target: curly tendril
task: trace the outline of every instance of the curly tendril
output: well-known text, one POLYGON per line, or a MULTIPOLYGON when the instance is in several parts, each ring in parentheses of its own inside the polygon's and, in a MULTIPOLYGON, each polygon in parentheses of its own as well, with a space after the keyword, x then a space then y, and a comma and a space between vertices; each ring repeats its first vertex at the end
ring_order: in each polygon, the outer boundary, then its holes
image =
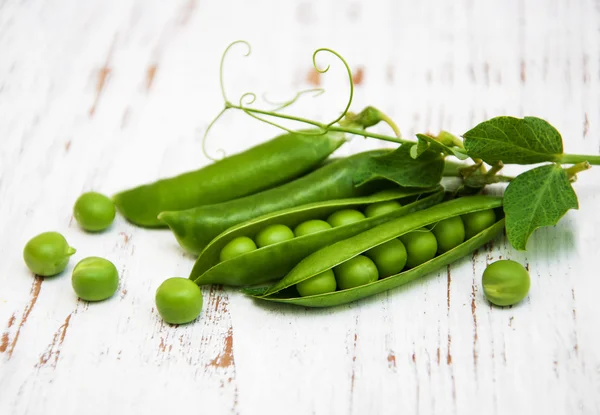
POLYGON ((256 101, 257 97, 255 93, 251 92, 246 92, 240 97, 239 102, 239 106, 243 108, 247 105, 251 105, 256 101), (244 102, 249 96, 249 100, 245 103, 244 102))
MULTIPOLYGON (((347 103, 341 114, 334 120, 326 124, 317 121, 278 112, 296 103, 303 95, 311 93, 316 97, 324 93, 323 89, 319 88, 300 91, 291 100, 280 103, 273 103, 264 97, 265 103, 277 106, 270 110, 265 110, 249 107, 257 101, 257 95, 252 92, 246 92, 240 97, 238 105, 233 104, 227 97, 224 82, 224 65, 227 55, 234 46, 241 44, 246 47, 246 51, 242 56, 249 57, 252 51, 251 44, 244 40, 237 40, 227 46, 221 58, 219 71, 221 92, 224 103, 224 107, 208 126, 203 137, 202 144, 203 154, 213 161, 217 160, 209 155, 206 150, 206 144, 208 133, 216 122, 228 109, 237 109, 258 120, 276 127, 290 133, 314 136, 323 135, 330 131, 340 132, 374 138, 396 143, 414 143, 400 138, 400 133, 393 123, 390 124, 398 137, 390 137, 385 135, 368 132, 363 129, 340 123, 348 113, 354 97, 354 86, 351 69, 346 60, 337 52, 328 48, 320 48, 314 51, 312 58, 313 66, 318 73, 327 73, 332 65, 320 68, 317 63, 317 55, 322 52, 327 52, 338 58, 344 66, 348 75, 350 89, 347 103), (307 130, 301 131, 293 130, 263 117, 273 117, 301 123, 313 126, 316 130, 307 130), (341 125, 333 125, 337 123, 341 125)), ((217 151, 225 158, 225 152, 222 148, 217 151)))
POLYGON ((260 121, 270 124, 287 132, 306 135, 322 135, 327 133, 333 125, 341 121, 348 112, 352 102, 354 93, 354 87, 352 79, 352 72, 347 62, 339 53, 328 48, 319 48, 313 54, 312 59, 315 70, 320 73, 326 73, 332 66, 328 64, 325 68, 320 68, 316 62, 317 56, 320 52, 328 52, 340 59, 348 74, 350 87, 350 92, 347 104, 343 112, 334 120, 327 124, 325 124, 302 118, 284 114, 279 114, 278 111, 291 105, 297 101, 303 94, 311 92, 316 92, 315 96, 321 95, 324 91, 323 89, 312 89, 298 92, 295 97, 288 101, 283 103, 277 108, 267 111, 247 107, 256 101, 256 94, 249 92, 242 95, 238 107, 226 102, 226 106, 244 111, 248 115, 260 121), (282 125, 266 119, 257 115, 258 114, 286 119, 311 125, 318 128, 318 131, 302 131, 292 130, 282 125), (253 99, 244 104, 244 99, 249 96, 253 99))
POLYGON ((352 103, 354 92, 354 83, 352 77, 352 72, 349 65, 345 59, 337 52, 331 49, 327 48, 320 48, 314 51, 312 58, 313 65, 316 71, 320 73, 326 73, 330 68, 329 63, 324 69, 320 69, 316 61, 317 55, 321 52, 327 52, 332 54, 338 58, 343 64, 347 72, 349 81, 350 91, 348 101, 344 110, 338 118, 331 122, 327 124, 327 128, 338 122, 347 114, 349 110, 352 103))
MULTIPOLYGON (((220 118, 224 114, 228 108, 224 107, 219 113, 210 123, 204 133, 202 140, 202 149, 203 153, 206 157, 212 161, 218 161, 219 159, 214 158, 207 152, 206 145, 207 137, 209 132, 213 126, 220 118)), ((226 153, 224 149, 217 149, 217 152, 221 155, 221 159, 226 157, 226 153)))
POLYGON ((242 44, 246 47, 246 51, 243 56, 248 57, 252 51, 251 45, 246 40, 237 40, 228 45, 222 56, 220 64, 220 81, 221 91, 225 104, 226 109, 233 108, 241 110, 257 119, 289 132, 293 132, 290 129, 272 121, 268 121, 262 117, 257 116, 256 114, 262 114, 266 116, 273 116, 312 125, 320 130, 316 132, 294 131, 299 134, 312 135, 321 135, 326 133, 329 128, 341 120, 348 112, 352 102, 354 93, 354 85, 352 79, 352 72, 346 60, 337 52, 328 48, 320 48, 314 51, 312 58, 313 65, 316 71, 320 73, 327 73, 332 65, 328 64, 325 68, 320 68, 317 63, 317 56, 322 52, 327 52, 338 58, 342 63, 347 71, 350 87, 350 92, 347 103, 342 113, 334 120, 326 124, 315 122, 301 118, 278 113, 278 111, 288 107, 294 103, 304 94, 314 92, 315 97, 322 94, 325 91, 321 89, 313 89, 298 92, 295 97, 288 101, 269 111, 266 111, 248 107, 257 100, 256 94, 249 92, 244 93, 239 100, 239 105, 234 105, 228 100, 224 84, 224 66, 225 60, 230 50, 238 44, 242 44), (249 101, 246 99, 250 97, 249 101))
POLYGON ((222 96, 225 102, 228 103, 229 101, 227 98, 224 85, 224 63, 227 56, 232 47, 239 44, 246 46, 247 52, 242 56, 247 57, 251 55, 252 49, 250 43, 244 40, 237 40, 228 45, 222 55, 220 65, 220 72, 219 70, 220 78, 220 85, 222 96))

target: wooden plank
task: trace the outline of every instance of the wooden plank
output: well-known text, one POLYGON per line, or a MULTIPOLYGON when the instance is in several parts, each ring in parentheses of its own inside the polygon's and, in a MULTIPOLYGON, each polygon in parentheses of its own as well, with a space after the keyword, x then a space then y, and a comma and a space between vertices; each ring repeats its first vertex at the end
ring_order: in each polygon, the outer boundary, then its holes
MULTIPOLYGON (((599 239, 600 168, 583 173, 575 185, 581 205, 553 228, 536 231, 526 253, 516 252, 502 239, 423 280, 358 303, 329 310, 316 310, 259 304, 226 287, 203 287, 205 309, 196 323, 178 327, 163 324, 154 308, 154 290, 166 277, 187 275, 194 259, 181 252, 169 232, 137 229, 119 217, 109 231, 98 235, 84 234, 70 216, 73 203, 80 193, 91 189, 108 193, 202 166, 211 161, 202 154, 201 134, 222 105, 218 81, 218 61, 228 42, 245 37, 255 46, 251 59, 235 50, 226 65, 226 89, 232 101, 248 89, 276 100, 317 85, 328 89, 319 99, 305 98, 291 110, 297 114, 324 121, 335 118, 347 100, 347 80, 340 65, 330 56, 320 55, 319 63, 333 63, 329 73, 316 76, 310 60, 313 50, 325 46, 344 54, 353 69, 356 88, 353 109, 375 104, 396 120, 405 136, 444 129, 461 134, 479 122, 496 115, 537 115, 560 129, 569 153, 600 153, 600 8, 593 0, 473 1, 400 0, 271 2, 266 0, 217 2, 187 0, 151 3, 119 0, 75 2, 36 0, 0 3, 0 257, 0 414, 157 413, 199 408, 212 414, 335 414, 450 413, 461 414, 600 413, 598 312, 597 308, 599 239), (487 263, 507 257, 529 265, 532 278, 531 295, 520 305, 505 309, 490 307, 483 297, 480 278, 487 263), (118 293, 105 303, 89 304, 77 300, 70 286, 70 272, 76 261, 92 254, 115 261, 122 277, 118 293), (30 237, 45 230, 59 230, 78 251, 64 275, 43 279, 29 274, 22 261, 21 249, 30 237)), ((278 133, 276 129, 231 112, 216 125, 206 145, 210 156, 235 153, 278 133)), ((357 138, 337 151, 340 156, 391 144, 357 138)), ((512 165, 507 174, 521 171, 512 165)))

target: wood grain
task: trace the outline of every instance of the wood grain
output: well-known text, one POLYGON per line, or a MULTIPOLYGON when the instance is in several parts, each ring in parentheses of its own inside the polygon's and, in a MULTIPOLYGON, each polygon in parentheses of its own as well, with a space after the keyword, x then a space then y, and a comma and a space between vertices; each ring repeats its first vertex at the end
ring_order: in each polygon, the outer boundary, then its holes
MULTIPOLYGON (((355 304, 324 311, 259 304, 226 287, 203 287, 204 310, 197 322, 179 327, 164 324, 154 308, 154 290, 167 277, 188 275, 194 259, 182 252, 169 232, 137 229, 120 218, 104 234, 86 235, 71 217, 72 204, 84 190, 110 193, 209 164, 202 152, 201 134, 222 105, 218 79, 218 58, 227 44, 241 37, 255 46, 250 59, 235 50, 226 63, 226 88, 232 99, 251 89, 276 101, 317 85, 328 91, 319 98, 304 97, 291 111, 321 121, 335 119, 345 104, 348 83, 342 68, 331 56, 319 56, 319 62, 333 66, 325 75, 314 72, 310 59, 316 47, 331 47, 343 54, 354 71, 356 111, 369 104, 382 109, 396 121, 405 136, 444 129, 461 134, 488 117, 535 115, 549 120, 562 133, 568 153, 600 153, 600 5, 594 0, 420 1, 399 0, 343 1, 324 0, 207 2, 184 0, 150 3, 137 0, 91 0, 83 2, 30 0, 0 2, 0 285, 0 414, 147 414, 194 410, 214 414, 589 414, 600 413, 600 338, 597 301, 600 215, 600 168, 584 172, 575 185, 581 209, 568 213, 556 227, 536 231, 525 253, 512 250, 504 237, 424 279, 355 304), (529 297, 519 305, 506 308, 491 307, 484 299, 480 279, 486 264, 507 257, 528 265, 533 280, 529 297), (93 254, 115 262, 121 278, 118 294, 106 302, 89 304, 77 300, 70 286, 70 272, 77 261, 93 254), (47 230, 59 230, 78 251, 63 275, 43 279, 28 272, 22 260, 22 248, 30 237, 47 230)), ((278 133, 276 129, 231 112, 216 125, 206 146, 211 155, 236 153, 278 133)), ((337 151, 340 156, 391 144, 357 138, 337 151)), ((505 174, 521 171, 512 165, 505 174)))

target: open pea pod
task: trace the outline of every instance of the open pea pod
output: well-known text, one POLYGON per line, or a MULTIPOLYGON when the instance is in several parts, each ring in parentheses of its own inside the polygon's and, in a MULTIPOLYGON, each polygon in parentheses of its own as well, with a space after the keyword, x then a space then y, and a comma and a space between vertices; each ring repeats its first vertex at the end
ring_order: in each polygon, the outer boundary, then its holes
POLYGON ((258 299, 269 301, 300 305, 310 307, 328 307, 344 304, 377 294, 413 281, 470 253, 501 233, 504 228, 504 218, 499 219, 491 226, 452 249, 416 267, 371 283, 348 289, 317 295, 302 297, 296 292, 295 285, 330 269, 375 247, 412 231, 448 218, 473 212, 499 208, 502 204, 502 198, 489 196, 471 196, 445 202, 385 223, 316 251, 297 264, 283 279, 269 288, 245 290, 246 293, 258 299))
POLYGON ((199 285, 216 283, 233 286, 244 286, 264 283, 282 277, 294 267, 298 262, 318 249, 354 235, 385 222, 431 206, 442 201, 444 193, 441 187, 426 189, 413 189, 399 188, 382 191, 368 196, 333 200, 308 204, 271 213, 233 226, 212 240, 199 256, 189 277, 199 285), (331 214, 341 209, 361 209, 371 204, 397 199, 403 206, 397 210, 349 224, 298 237, 261 248, 224 261, 219 263, 220 252, 227 243, 240 236, 254 237, 259 231, 272 224, 282 224, 292 228, 306 220, 327 218, 331 214))

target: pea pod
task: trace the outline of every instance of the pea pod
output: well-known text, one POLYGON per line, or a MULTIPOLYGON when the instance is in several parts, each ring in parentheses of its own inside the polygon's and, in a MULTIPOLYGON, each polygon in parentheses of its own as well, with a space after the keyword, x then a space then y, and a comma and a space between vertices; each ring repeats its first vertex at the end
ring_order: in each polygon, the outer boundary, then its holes
POLYGON ((347 261, 371 249, 424 226, 455 216, 477 211, 499 208, 502 204, 502 198, 487 196, 473 196, 448 201, 388 222, 319 250, 304 259, 281 280, 270 288, 245 290, 247 294, 262 300, 300 305, 310 307, 327 307, 341 305, 377 294, 402 285, 419 278, 466 255, 500 234, 504 228, 503 218, 458 246, 418 266, 383 279, 353 288, 300 298, 294 288, 295 284, 306 280, 347 261))
POLYGON ((444 196, 443 190, 439 187, 425 190, 400 188, 379 192, 369 196, 313 203, 279 211, 253 219, 230 228, 212 240, 199 256, 189 277, 200 285, 214 283, 235 286, 240 286, 258 284, 282 277, 288 272, 302 259, 318 249, 354 235, 382 223, 418 210, 426 208, 440 202, 444 196), (332 213, 344 208, 362 208, 389 200, 398 200, 403 204, 400 208, 391 212, 347 225, 328 229, 322 231, 301 236, 282 242, 264 247, 224 261, 219 263, 219 255, 223 248, 231 241, 242 236, 253 237, 261 230, 272 224, 279 224, 294 227, 307 220, 325 218, 332 213))
POLYGON ((200 169, 117 193, 113 198, 116 206, 126 219, 135 224, 145 227, 164 227, 165 223, 156 218, 161 211, 180 210, 227 201, 265 190, 294 179, 308 172, 318 165, 345 142, 343 134, 332 132, 320 135, 294 134, 290 133, 281 135, 245 151, 228 157, 200 169))
POLYGON ((199 254, 209 243, 214 238, 222 232, 235 225, 266 214, 293 207, 315 202, 368 195, 378 190, 391 187, 392 183, 379 180, 372 181, 360 186, 355 185, 356 173, 362 165, 371 161, 373 157, 384 155, 392 151, 383 149, 365 152, 341 159, 318 169, 298 179, 275 188, 231 201, 180 211, 163 212, 158 217, 171 228, 181 247, 194 254, 199 254))

